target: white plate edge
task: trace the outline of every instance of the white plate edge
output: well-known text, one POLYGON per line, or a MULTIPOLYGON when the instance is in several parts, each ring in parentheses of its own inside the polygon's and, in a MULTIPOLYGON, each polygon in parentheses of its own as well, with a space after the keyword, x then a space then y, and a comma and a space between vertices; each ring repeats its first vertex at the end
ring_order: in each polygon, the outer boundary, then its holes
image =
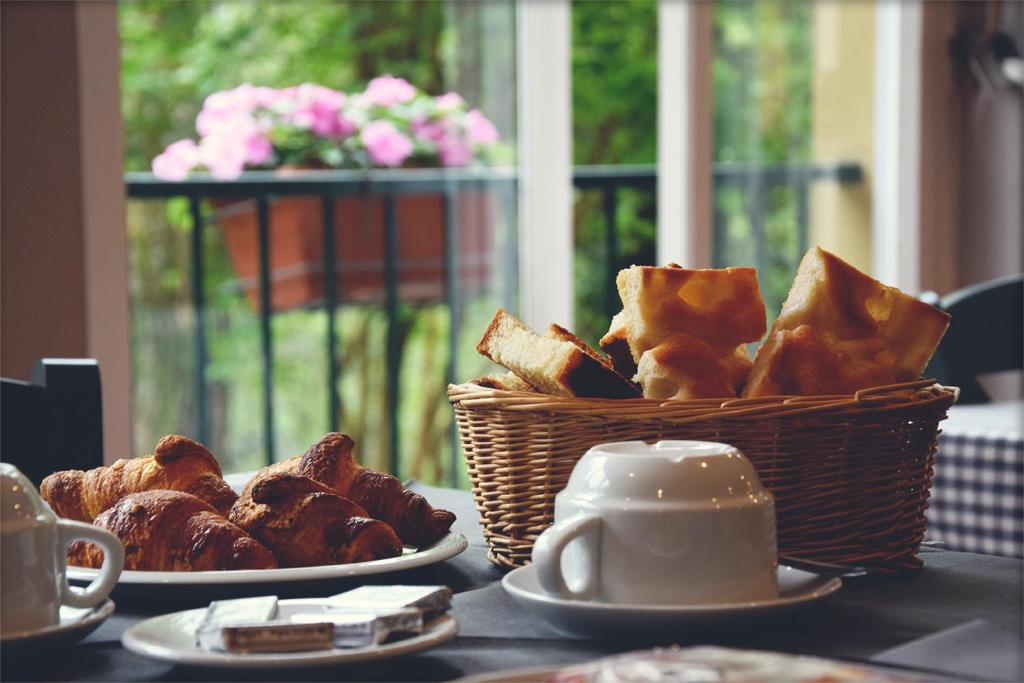
MULTIPOLYGON (((406 570, 451 559, 465 551, 469 544, 465 536, 458 532, 451 531, 429 548, 409 555, 357 563, 256 570, 237 570, 186 572, 125 570, 118 579, 118 585, 173 585, 192 586, 207 585, 214 586, 288 582, 366 576, 406 570)), ((77 581, 91 581, 99 574, 99 569, 77 567, 69 565, 66 572, 68 578, 77 581)))
POLYGON ((206 609, 198 608, 158 616, 138 622, 122 634, 121 643, 124 648, 143 657, 185 665, 215 668, 243 668, 260 669, 317 666, 355 663, 376 659, 383 659, 424 650, 454 638, 458 633, 458 620, 449 612, 431 622, 434 628, 424 634, 369 648, 359 648, 351 650, 336 649, 328 652, 320 651, 305 653, 269 653, 248 655, 210 652, 196 649, 184 650, 165 645, 159 645, 139 640, 137 634, 146 624, 158 619, 164 619, 206 609))
MULTIPOLYGON (((534 604, 541 603, 551 607, 575 609, 608 613, 643 611, 661 615, 697 616, 698 615, 739 613, 757 610, 765 610, 788 607, 829 597, 842 588, 842 580, 838 577, 832 577, 816 589, 794 596, 753 602, 694 605, 639 605, 606 603, 590 601, 576 601, 529 591, 511 584, 510 577, 527 573, 531 570, 532 565, 527 565, 513 570, 501 578, 502 588, 515 597, 534 604)), ((796 570, 822 578, 827 578, 804 570, 796 570)))

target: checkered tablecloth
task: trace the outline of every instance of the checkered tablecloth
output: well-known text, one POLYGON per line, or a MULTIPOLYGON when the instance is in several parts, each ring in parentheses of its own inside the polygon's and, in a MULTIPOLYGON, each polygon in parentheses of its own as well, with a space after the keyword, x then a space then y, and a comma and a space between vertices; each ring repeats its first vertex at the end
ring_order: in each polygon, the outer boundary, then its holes
POLYGON ((935 466, 935 476, 927 514, 929 540, 942 542, 951 549, 1019 557, 1024 556, 1024 440, 1019 426, 1024 405, 1017 402, 1001 406, 954 407, 940 437, 935 466))

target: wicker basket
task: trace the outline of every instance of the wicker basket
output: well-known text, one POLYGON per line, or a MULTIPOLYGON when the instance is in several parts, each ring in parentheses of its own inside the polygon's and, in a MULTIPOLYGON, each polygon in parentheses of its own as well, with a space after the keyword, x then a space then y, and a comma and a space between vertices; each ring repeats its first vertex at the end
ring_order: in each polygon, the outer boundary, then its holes
POLYGON ((743 450, 776 498, 779 553, 838 564, 861 564, 880 574, 912 570, 922 566, 917 552, 922 541, 939 424, 956 398, 955 390, 925 380, 859 391, 855 396, 792 397, 681 401, 581 399, 487 389, 471 384, 448 386, 491 561, 510 568, 528 564, 535 539, 553 521, 554 497, 564 487, 576 462, 594 444, 624 440, 691 439, 727 442, 743 450))

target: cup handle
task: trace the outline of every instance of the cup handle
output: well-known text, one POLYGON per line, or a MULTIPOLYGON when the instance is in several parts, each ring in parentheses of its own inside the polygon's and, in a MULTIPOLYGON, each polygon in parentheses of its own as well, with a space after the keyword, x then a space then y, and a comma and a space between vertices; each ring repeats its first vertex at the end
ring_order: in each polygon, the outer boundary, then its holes
POLYGON ((596 595, 601 518, 594 515, 584 515, 570 518, 556 523, 544 531, 535 542, 532 553, 532 559, 540 586, 547 593, 562 598, 588 600, 596 595), (587 574, 583 588, 578 591, 571 590, 566 583, 561 566, 562 555, 567 545, 576 538, 581 538, 580 542, 584 543, 589 560, 587 574))
POLYGON ((57 557, 58 566, 62 577, 62 603, 73 607, 88 608, 99 604, 108 596, 116 584, 122 570, 125 556, 123 545, 115 535, 101 528, 81 522, 68 520, 58 520, 59 539, 57 557), (84 589, 73 588, 68 583, 66 576, 67 546, 75 540, 84 540, 95 543, 103 549, 104 557, 99 576, 84 589))

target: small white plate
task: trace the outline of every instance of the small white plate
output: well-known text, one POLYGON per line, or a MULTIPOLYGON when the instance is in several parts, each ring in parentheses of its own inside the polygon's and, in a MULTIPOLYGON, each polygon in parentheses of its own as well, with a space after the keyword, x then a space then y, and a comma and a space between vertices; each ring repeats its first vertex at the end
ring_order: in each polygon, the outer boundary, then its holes
POLYGON ((631 605, 564 599, 548 595, 540 588, 533 566, 528 565, 512 571, 502 579, 503 587, 518 603, 541 616, 559 631, 592 637, 621 639, 624 633, 640 636, 647 634, 669 637, 681 630, 726 623, 741 619, 770 616, 828 597, 841 587, 842 581, 787 567, 778 567, 779 598, 739 603, 700 605, 631 605))
POLYGON ((16 655, 23 650, 50 649, 68 646, 86 637, 114 613, 115 605, 112 600, 107 599, 95 607, 89 608, 61 607, 59 624, 32 631, 17 633, 3 636, 0 640, 5 655, 16 655))
MULTIPOLYGON (((274 668, 344 664, 389 658, 435 646, 454 637, 459 629, 454 616, 445 614, 427 623, 423 634, 371 647, 284 653, 262 653, 240 654, 210 651, 199 648, 195 643, 195 632, 205 613, 205 607, 155 617, 136 624, 122 635, 122 644, 126 649, 144 657, 186 665, 223 668, 274 668)), ((281 600, 280 604, 300 603, 304 600, 281 600)))
MULTIPOLYGON (((121 573, 117 585, 154 586, 174 586, 211 587, 244 584, 277 584, 328 579, 339 579, 382 574, 419 567, 443 561, 459 554, 469 546, 464 535, 454 532, 449 533, 430 546, 419 550, 407 549, 399 557, 356 563, 333 565, 274 569, 210 571, 188 572, 126 570, 121 573)), ((69 566, 66 573, 70 581, 89 582, 99 573, 98 569, 69 566)))

